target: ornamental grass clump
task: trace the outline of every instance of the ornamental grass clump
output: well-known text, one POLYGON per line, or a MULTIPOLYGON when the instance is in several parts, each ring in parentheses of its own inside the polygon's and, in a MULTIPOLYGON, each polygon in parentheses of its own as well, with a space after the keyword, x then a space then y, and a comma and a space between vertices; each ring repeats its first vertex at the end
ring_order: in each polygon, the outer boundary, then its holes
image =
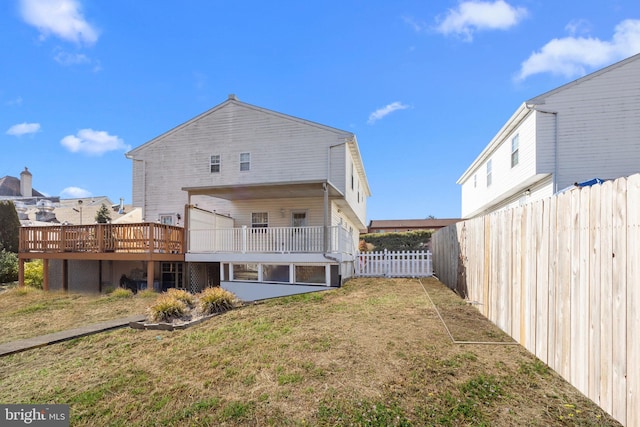
POLYGON ((168 294, 162 294, 148 309, 149 319, 156 322, 171 322, 175 319, 178 319, 185 315, 188 309, 186 304, 182 301, 168 294))
POLYGON ((199 310, 202 315, 211 315, 211 314, 224 312, 233 308, 236 299, 234 294, 219 287, 210 287, 201 292, 198 296, 199 304, 199 310))
POLYGON ((181 301, 190 309, 195 307, 196 300, 194 296, 190 293, 185 290, 175 288, 171 288, 167 290, 166 295, 170 296, 176 299, 181 301))
POLYGON ((134 296, 133 292, 129 289, 121 288, 117 288, 108 293, 109 298, 117 299, 122 298, 129 298, 134 296))

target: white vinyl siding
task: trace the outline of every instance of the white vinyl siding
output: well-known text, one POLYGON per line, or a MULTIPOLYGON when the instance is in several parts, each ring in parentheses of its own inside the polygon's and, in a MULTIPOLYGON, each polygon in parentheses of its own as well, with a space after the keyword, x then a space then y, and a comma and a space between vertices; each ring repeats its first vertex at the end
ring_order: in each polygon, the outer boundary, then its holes
MULTIPOLYGON (((188 202, 204 209, 232 215, 236 209, 230 201, 204 196, 195 196, 189 201, 184 187, 242 186, 289 182, 324 181, 328 179, 337 188, 362 224, 366 226, 366 194, 362 188, 367 178, 359 173, 360 168, 354 166, 354 186, 356 177, 361 184, 360 204, 356 192, 348 190, 351 164, 356 163, 346 141, 352 138, 351 133, 241 103, 233 102, 222 104, 173 129, 129 153, 133 159, 134 179, 133 188, 134 204, 143 207, 145 219, 155 221, 159 212, 173 211, 180 212, 188 202), (211 173, 211 154, 220 156, 226 167, 219 173, 211 173), (250 173, 240 170, 240 153, 250 153, 250 173)), ((271 222, 280 218, 279 208, 271 212, 271 222)), ((240 221, 248 225, 251 219, 240 221)))
MULTIPOLYGON (((501 197, 510 197, 509 190, 530 180, 539 175, 541 177, 551 172, 546 163, 539 166, 536 162, 535 134, 536 114, 530 114, 511 132, 505 136, 490 156, 491 164, 491 184, 487 185, 487 161, 483 164, 478 165, 476 169, 467 175, 467 179, 462 185, 462 217, 467 217, 478 210, 484 210, 483 206, 492 203, 501 197), (518 134, 518 167, 511 167, 512 143, 512 138, 518 134), (538 166, 542 168, 539 172, 535 170, 538 166), (478 183, 478 173, 480 178, 478 183)), ((514 192, 520 191, 514 188, 514 192)))
MULTIPOLYGON (((640 132, 640 109, 637 101, 640 90, 640 56, 636 55, 630 58, 540 95, 528 101, 519 108, 459 180, 462 187, 462 217, 467 218, 505 205, 506 201, 516 199, 528 188, 533 188, 551 176, 553 193, 575 184, 595 178, 612 179, 640 172, 640 153, 637 136, 640 132), (493 159, 493 184, 490 189, 474 189, 472 176, 483 168, 488 157, 493 159), (509 167, 513 160, 512 138, 518 134, 517 167, 509 167)), ((544 185, 545 191, 532 193, 528 200, 534 200, 536 194, 547 194, 549 185, 544 185)))

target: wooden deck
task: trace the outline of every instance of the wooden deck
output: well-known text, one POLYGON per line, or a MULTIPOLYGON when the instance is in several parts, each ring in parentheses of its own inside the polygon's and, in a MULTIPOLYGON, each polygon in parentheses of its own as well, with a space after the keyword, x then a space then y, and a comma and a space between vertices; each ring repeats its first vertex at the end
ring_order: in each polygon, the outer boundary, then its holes
POLYGON ((19 258, 70 259, 144 259, 167 260, 184 260, 184 229, 180 227, 147 222, 132 224, 112 224, 68 225, 33 227, 21 227, 20 234, 19 258))

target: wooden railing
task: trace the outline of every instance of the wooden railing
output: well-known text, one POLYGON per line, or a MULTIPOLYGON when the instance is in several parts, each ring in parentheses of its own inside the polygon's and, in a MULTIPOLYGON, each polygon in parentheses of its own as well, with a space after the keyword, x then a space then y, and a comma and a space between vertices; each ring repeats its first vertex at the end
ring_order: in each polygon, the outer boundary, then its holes
POLYGON ((251 228, 246 226, 237 228, 203 229, 189 229, 189 252, 194 253, 298 253, 353 253, 353 245, 347 230, 338 226, 327 227, 328 234, 325 242, 325 228, 321 226, 311 227, 281 227, 251 228))
POLYGON ((110 252, 133 253, 183 253, 183 241, 184 231, 181 227, 152 223, 138 223, 134 224, 110 224, 70 225, 31 227, 20 227, 20 252, 50 253, 69 252, 91 252, 95 253, 110 252))

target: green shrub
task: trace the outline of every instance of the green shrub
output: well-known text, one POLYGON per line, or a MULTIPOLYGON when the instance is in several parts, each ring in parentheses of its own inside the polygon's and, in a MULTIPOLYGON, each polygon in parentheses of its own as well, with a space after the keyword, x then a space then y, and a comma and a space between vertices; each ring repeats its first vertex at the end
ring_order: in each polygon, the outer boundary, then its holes
POLYGON ((175 288, 171 288, 167 290, 166 294, 179 300, 183 302, 187 307, 192 308, 195 306, 196 301, 194 295, 184 290, 175 288))
MULTIPOLYGON (((372 244, 374 251, 382 251, 386 249, 389 251, 404 251, 425 250, 431 237, 432 231, 423 231, 397 232, 365 234, 360 236, 361 240, 365 242, 368 249, 372 244)), ((359 247, 365 247, 361 242, 359 247)))
POLYGON ((204 315, 208 315, 223 312, 233 308, 236 298, 234 294, 219 287, 210 287, 212 288, 207 288, 198 295, 199 307, 200 312, 204 315))
POLYGON ((166 294, 162 294, 157 299, 148 309, 149 319, 158 322, 170 322, 183 316, 187 310, 187 306, 183 301, 179 300, 172 296, 166 294))
POLYGON ((25 263, 24 272, 24 281, 25 285, 30 286, 41 289, 43 284, 43 261, 40 259, 38 259, 25 263))
POLYGON ((6 283, 13 282, 18 280, 18 259, 17 254, 3 250, 0 253, 0 283, 6 283))

